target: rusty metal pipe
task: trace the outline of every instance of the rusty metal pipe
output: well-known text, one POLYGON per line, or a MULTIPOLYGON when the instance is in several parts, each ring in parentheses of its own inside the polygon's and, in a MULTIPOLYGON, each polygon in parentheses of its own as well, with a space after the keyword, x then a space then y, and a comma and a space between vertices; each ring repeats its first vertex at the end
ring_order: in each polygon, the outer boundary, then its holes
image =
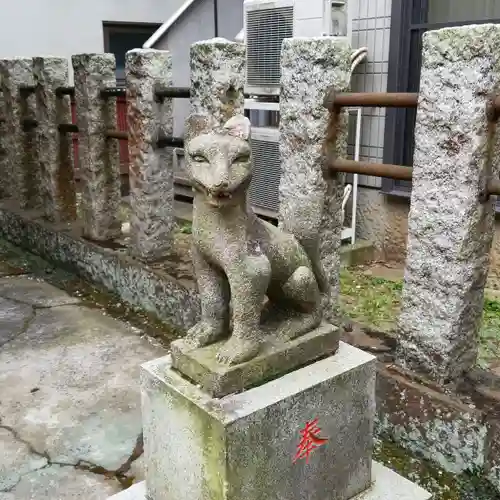
POLYGON ((32 130, 38 127, 38 121, 35 119, 29 118, 25 118, 21 120, 21 123, 23 131, 27 132, 32 130))
POLYGON ((60 98, 64 96, 68 95, 72 97, 75 95, 75 88, 73 87, 57 87, 55 91, 56 97, 60 98))
POLYGON ((63 124, 59 124, 58 127, 58 131, 61 133, 78 133, 79 131, 78 125, 74 124, 65 123, 63 124))
POLYGON ((170 136, 168 137, 163 137, 159 139, 155 145, 159 148, 172 147, 179 148, 183 148, 184 146, 184 139, 182 138, 170 136))
POLYGON ((110 88, 105 88, 100 91, 100 97, 103 99, 107 99, 111 97, 122 97, 126 96, 126 88, 122 87, 108 87, 110 88))
POLYGON ((496 122, 500 116, 500 96, 493 96, 488 100, 486 111, 488 120, 493 121, 491 122, 496 122))
POLYGON ((337 93, 331 89, 327 94, 324 101, 323 106, 331 111, 345 107, 378 107, 401 108, 416 108, 418 103, 418 93, 337 93))
POLYGON ((36 88, 35 86, 31 85, 20 85, 19 87, 19 91, 22 97, 27 97, 35 92, 36 88))
POLYGON ((189 98, 191 94, 190 87, 169 87, 157 86, 154 91, 154 96, 156 101, 160 102, 167 98, 189 98))
POLYGON ((488 181, 487 187, 488 195, 500 195, 500 179, 492 179, 488 181))
POLYGON ((105 134, 106 138, 110 139, 127 140, 129 135, 128 132, 125 132, 113 129, 108 129, 105 134))
POLYGON ((343 159, 335 159, 327 165, 329 172, 337 172, 350 173, 371 176, 389 178, 397 180, 401 180, 412 181, 412 168, 398 165, 364 162, 360 162, 343 159))

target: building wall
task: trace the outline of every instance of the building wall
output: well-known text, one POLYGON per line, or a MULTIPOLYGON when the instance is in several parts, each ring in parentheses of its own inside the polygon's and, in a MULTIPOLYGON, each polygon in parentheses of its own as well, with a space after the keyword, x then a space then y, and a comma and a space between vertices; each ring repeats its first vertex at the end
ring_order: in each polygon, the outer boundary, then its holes
MULTIPOLYGON (((379 258, 403 262, 405 260, 408 228, 409 198, 386 196, 380 189, 381 179, 360 176, 360 183, 357 213, 357 237, 373 241, 379 251, 379 258)), ((369 48, 367 62, 359 67, 353 76, 352 83, 352 91, 360 91, 372 92, 387 91, 387 82, 392 0, 350 0, 353 20, 353 48, 366 46, 369 48)), ((385 123, 385 109, 364 108, 361 144, 361 160, 375 162, 383 162, 384 127, 385 123)), ((491 262, 489 276, 490 286, 495 287, 494 283, 500 282, 500 219, 497 218, 494 242, 491 254, 491 262)))
MULTIPOLYGON (((351 0, 350 10, 352 17, 352 44, 354 49, 364 47, 368 48, 367 61, 359 66, 352 77, 352 90, 356 92, 379 92, 387 90, 387 84, 391 15, 391 0, 351 0)), ((364 108, 363 115, 361 137, 361 159, 365 161, 381 162, 383 157, 384 130, 385 124, 385 108, 364 108)), ((376 178, 363 176, 360 180, 360 184, 373 187, 381 187, 380 179, 376 178)))
MULTIPOLYGON (((350 13, 352 17, 352 48, 368 47, 367 61, 362 63, 353 74, 351 87, 354 92, 387 92, 387 86, 392 0, 350 0, 350 13)), ((373 241, 379 251, 379 256, 387 259, 403 260, 405 255, 407 234, 407 219, 409 208, 409 199, 389 198, 380 191, 382 184, 380 178, 364 176, 359 176, 359 183, 356 233, 358 238, 373 241)), ((385 123, 385 108, 364 108, 362 118, 360 160, 371 162, 383 162, 383 154, 385 123)), ((354 153, 354 117, 351 118, 349 154, 354 153)))
POLYGON ((163 23, 185 0, 101 0, 88 0, 79 3, 72 0, 23 0, 21 1, 5 1, 0 17, 0 57, 8 57, 23 56, 27 57, 48 55, 69 57, 73 54, 88 52, 103 52, 104 47, 103 28, 103 21, 115 22, 154 23, 163 23))

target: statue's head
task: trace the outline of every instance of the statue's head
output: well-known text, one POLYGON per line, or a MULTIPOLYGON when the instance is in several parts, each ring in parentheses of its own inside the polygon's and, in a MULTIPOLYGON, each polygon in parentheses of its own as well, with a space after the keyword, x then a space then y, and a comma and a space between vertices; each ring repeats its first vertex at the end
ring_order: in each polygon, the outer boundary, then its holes
MULTIPOLYGON (((237 115, 227 121, 222 130, 217 132, 203 132, 194 136, 187 141, 185 149, 186 157, 186 165, 195 189, 205 195, 208 203, 219 207, 229 205, 240 196, 245 194, 251 179, 251 150, 249 142, 251 130, 250 121, 242 115, 237 115)), ((196 126, 192 124, 191 130, 196 130, 196 126)), ((197 130, 203 130, 203 126, 199 126, 197 130)))

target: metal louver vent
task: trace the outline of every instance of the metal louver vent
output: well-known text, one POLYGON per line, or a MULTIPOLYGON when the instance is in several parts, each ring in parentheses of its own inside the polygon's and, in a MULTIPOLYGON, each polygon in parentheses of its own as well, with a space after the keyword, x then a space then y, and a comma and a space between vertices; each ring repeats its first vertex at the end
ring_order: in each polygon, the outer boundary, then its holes
POLYGON ((279 203, 279 187, 281 172, 280 161, 279 142, 271 140, 261 140, 252 138, 251 145, 252 149, 253 171, 253 177, 250 187, 249 198, 251 205, 274 213, 278 213, 279 203))
POLYGON ((266 9, 248 10, 246 14, 247 70, 247 85, 254 87, 279 87, 280 83, 281 70, 280 66, 281 48, 283 39, 293 37, 293 6, 266 9))

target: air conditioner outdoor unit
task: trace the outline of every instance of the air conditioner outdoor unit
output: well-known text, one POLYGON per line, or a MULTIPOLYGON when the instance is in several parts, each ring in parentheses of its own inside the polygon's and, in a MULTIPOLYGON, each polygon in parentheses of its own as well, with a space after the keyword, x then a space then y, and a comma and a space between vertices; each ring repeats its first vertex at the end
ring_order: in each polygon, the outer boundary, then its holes
POLYGON ((250 95, 263 96, 279 95, 281 71, 280 64, 282 43, 285 38, 298 37, 314 37, 328 35, 349 36, 347 9, 347 2, 343 0, 244 0, 244 37, 247 49, 247 55, 245 91, 250 95))
POLYGON ((279 132, 278 128, 266 127, 252 127, 251 143, 253 168, 253 174, 249 192, 249 200, 254 209, 258 213, 272 217, 276 217, 279 206, 279 186, 281 174, 281 166, 279 146, 279 132))

